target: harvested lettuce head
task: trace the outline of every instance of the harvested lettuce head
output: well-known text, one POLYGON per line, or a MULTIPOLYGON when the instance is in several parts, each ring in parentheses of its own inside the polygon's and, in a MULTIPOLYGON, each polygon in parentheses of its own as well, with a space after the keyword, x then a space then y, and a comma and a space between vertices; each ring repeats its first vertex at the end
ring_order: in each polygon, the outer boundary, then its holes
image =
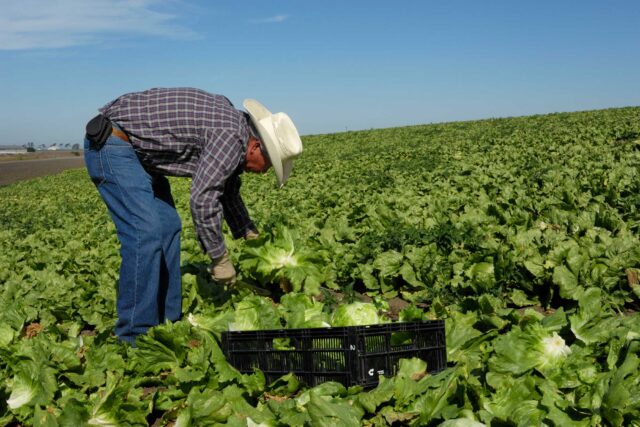
POLYGON ((489 361, 491 368, 500 373, 506 373, 518 375, 530 370, 535 369, 544 373, 561 367, 567 356, 571 354, 571 350, 562 337, 555 332, 548 331, 539 324, 534 324, 522 329, 516 327, 506 334, 498 338, 494 344, 495 354, 489 361))
POLYGON ((35 398, 39 391, 37 383, 27 376, 23 374, 22 375, 18 375, 14 378, 10 396, 7 400, 7 406, 11 409, 16 409, 28 404, 35 398))
POLYGON ((297 242, 292 231, 284 227, 279 227, 269 241, 262 241, 251 243, 256 246, 247 249, 239 262, 243 273, 259 282, 262 286, 267 286, 271 283, 276 283, 285 291, 303 292, 310 295, 318 295, 320 286, 324 281, 324 275, 318 266, 323 264, 323 260, 317 259, 318 255, 297 242))
POLYGON ((337 307, 332 316, 332 326, 336 327, 343 326, 362 326, 383 323, 381 318, 378 313, 378 308, 373 303, 357 302, 353 302, 353 303, 341 305, 337 307))
POLYGON ((538 350, 541 356, 539 362, 539 367, 544 368, 550 366, 552 367, 565 358, 571 353, 570 347, 566 345, 565 340, 555 332, 550 336, 543 337, 538 345, 538 350))
POLYGON ((330 327, 330 315, 324 311, 324 304, 314 300, 305 294, 299 293, 289 293, 282 296, 278 309, 284 320, 287 328, 307 328, 330 327))
POLYGON ((288 267, 295 267, 299 265, 299 261, 298 256, 294 254, 294 251, 276 247, 272 247, 270 251, 266 251, 264 258, 266 262, 266 266, 269 271, 277 270, 282 269, 288 267))
MULTIPOLYGON (((27 411, 31 411, 34 406, 48 404, 52 399, 57 386, 53 372, 53 368, 37 363, 32 360, 21 360, 11 367, 14 372, 12 380, 7 379, 6 383, 11 392, 6 401, 6 405, 10 410, 27 411)), ((35 344, 33 348, 39 348, 35 344)))
POLYGON ((251 295, 243 299, 237 304, 235 308, 233 321, 229 323, 229 330, 236 331, 262 330, 273 329, 278 329, 282 327, 278 313, 272 301, 266 298, 255 295, 251 295))
POLYGON ((222 332, 229 329, 229 324, 235 320, 235 313, 231 311, 226 311, 216 312, 212 310, 210 312, 197 314, 189 313, 187 317, 188 322, 194 327, 208 331, 219 337, 222 332))

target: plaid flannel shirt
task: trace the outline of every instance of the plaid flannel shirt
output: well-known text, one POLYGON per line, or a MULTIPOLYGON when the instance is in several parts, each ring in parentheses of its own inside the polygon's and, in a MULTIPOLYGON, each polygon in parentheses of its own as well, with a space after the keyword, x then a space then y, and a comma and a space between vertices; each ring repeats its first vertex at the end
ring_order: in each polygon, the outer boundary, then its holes
POLYGON ((202 249, 213 259, 220 257, 225 251, 222 229, 222 218, 226 220, 235 238, 243 237, 249 230, 255 229, 240 194, 240 174, 243 170, 248 138, 252 132, 247 114, 234 108, 232 104, 226 97, 191 88, 155 88, 148 91, 125 94, 101 108, 100 112, 126 132, 143 165, 152 173, 175 176, 192 177, 190 201, 191 212, 197 236, 202 249))

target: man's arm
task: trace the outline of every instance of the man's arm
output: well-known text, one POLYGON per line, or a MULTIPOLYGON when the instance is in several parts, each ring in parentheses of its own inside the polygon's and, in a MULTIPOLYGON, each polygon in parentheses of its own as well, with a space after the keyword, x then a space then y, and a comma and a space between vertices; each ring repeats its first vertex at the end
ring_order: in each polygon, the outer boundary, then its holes
POLYGON ((242 143, 239 136, 231 130, 218 130, 213 134, 214 130, 210 128, 207 138, 207 142, 203 148, 198 167, 192 181, 190 205, 193 220, 199 242, 203 250, 214 260, 220 258, 226 251, 222 232, 223 206, 222 200, 225 189, 225 183, 233 174, 236 168, 240 165, 242 154, 242 143))
POLYGON ((238 174, 234 174, 227 180, 221 200, 223 208, 224 217, 231 230, 233 236, 235 239, 244 237, 251 232, 257 233, 257 230, 251 219, 240 194, 241 180, 238 174))

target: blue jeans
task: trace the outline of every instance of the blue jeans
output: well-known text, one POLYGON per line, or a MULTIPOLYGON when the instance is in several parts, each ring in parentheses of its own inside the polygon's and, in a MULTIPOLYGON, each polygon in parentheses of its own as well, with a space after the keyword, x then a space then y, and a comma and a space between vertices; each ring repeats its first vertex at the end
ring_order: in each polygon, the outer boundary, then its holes
POLYGON ((114 136, 110 136, 103 147, 97 151, 85 138, 85 161, 88 172, 108 208, 111 217, 115 224, 120 245, 121 263, 116 306, 118 316, 115 331, 120 340, 135 344, 136 335, 145 333, 151 327, 167 321, 177 321, 181 315, 180 239, 181 221, 174 204, 169 183, 165 176, 149 174, 143 167, 130 143, 114 136))

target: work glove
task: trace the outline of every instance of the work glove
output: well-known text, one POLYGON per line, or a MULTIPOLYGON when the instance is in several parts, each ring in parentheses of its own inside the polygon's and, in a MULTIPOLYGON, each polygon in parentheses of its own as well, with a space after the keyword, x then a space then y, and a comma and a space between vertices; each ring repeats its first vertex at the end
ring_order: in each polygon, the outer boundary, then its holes
POLYGON ((229 253, 226 249, 223 255, 213 260, 213 263, 211 267, 210 272, 214 281, 221 284, 226 285, 231 285, 235 283, 236 279, 236 272, 234 267, 230 259, 229 253))
POLYGON ((254 240, 259 238, 259 233, 256 231, 250 230, 245 234, 244 238, 247 240, 254 240))

